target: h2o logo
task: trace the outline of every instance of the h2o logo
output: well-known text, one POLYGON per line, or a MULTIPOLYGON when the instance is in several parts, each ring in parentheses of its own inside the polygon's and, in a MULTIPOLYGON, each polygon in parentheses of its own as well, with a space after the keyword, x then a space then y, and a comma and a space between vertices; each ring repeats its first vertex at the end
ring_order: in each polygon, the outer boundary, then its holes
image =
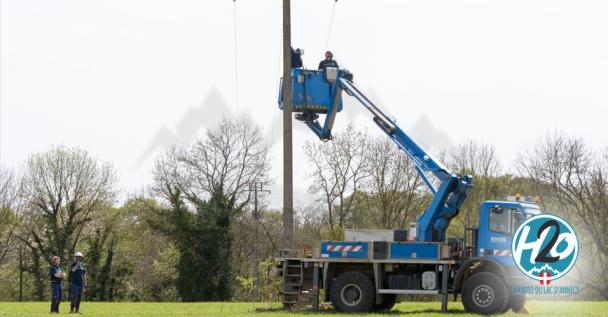
POLYGON ((513 258, 518 268, 527 276, 533 279, 541 281, 541 285, 549 284, 553 280, 557 279, 565 275, 574 265, 577 259, 579 246, 576 235, 572 227, 564 220, 556 216, 548 214, 541 214, 530 218, 523 222, 518 228, 513 236, 512 245, 512 252, 513 258))

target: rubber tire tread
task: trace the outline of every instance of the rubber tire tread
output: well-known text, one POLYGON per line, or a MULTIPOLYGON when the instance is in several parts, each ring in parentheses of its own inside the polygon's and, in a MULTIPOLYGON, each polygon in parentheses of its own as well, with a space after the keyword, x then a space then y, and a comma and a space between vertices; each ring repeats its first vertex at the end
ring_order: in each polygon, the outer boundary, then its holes
POLYGON ((374 306, 375 296, 375 287, 373 283, 366 274, 356 271, 349 271, 341 274, 331 283, 330 296, 331 301, 335 309, 342 312, 368 312, 372 310, 374 306), (341 289, 348 284, 355 284, 359 286, 362 292, 361 296, 362 296, 361 300, 356 306, 350 306, 342 302, 341 297, 341 289))
POLYGON ((392 310, 392 309, 396 303, 397 294, 384 294, 382 295, 383 299, 381 304, 376 304, 374 307, 374 311, 388 311, 392 310))
POLYGON ((479 272, 472 275, 464 282, 462 290, 462 300, 465 310, 469 312, 485 315, 503 313, 506 307, 508 311, 509 293, 506 285, 496 274, 489 272, 479 272), (495 299, 493 303, 487 307, 480 307, 475 304, 472 297, 475 287, 480 284, 484 284, 491 288, 494 294, 495 299))

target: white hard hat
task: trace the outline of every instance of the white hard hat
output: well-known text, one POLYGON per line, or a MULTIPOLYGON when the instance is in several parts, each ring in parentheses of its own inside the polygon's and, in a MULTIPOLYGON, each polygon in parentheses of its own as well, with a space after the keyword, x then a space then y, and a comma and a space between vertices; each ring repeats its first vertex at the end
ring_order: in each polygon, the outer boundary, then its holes
POLYGON ((74 256, 77 257, 83 257, 83 254, 80 252, 76 252, 74 256))

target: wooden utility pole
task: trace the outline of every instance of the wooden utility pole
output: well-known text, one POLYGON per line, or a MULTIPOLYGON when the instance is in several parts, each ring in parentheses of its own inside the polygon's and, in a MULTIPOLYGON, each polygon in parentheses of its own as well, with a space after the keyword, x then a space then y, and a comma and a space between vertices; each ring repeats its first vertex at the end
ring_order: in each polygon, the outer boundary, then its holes
POLYGON ((290 0, 283 0, 283 94, 284 105, 283 116, 283 162, 284 166, 283 173, 283 239, 284 241, 283 248, 289 250, 293 249, 293 193, 292 134, 292 107, 291 98, 292 94, 291 87, 291 35, 290 12, 290 0))

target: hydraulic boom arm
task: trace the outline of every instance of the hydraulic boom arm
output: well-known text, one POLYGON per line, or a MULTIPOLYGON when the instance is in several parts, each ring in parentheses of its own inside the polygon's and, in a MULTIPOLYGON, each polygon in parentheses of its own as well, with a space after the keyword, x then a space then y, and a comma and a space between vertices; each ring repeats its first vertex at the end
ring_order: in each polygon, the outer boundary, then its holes
POLYGON ((324 124, 322 127, 317 120, 318 115, 311 112, 304 111, 299 118, 305 122, 309 128, 323 140, 331 140, 331 131, 338 107, 342 90, 356 99, 373 115, 373 120, 378 126, 383 131, 410 157, 415 164, 418 172, 434 196, 432 202, 421 216, 417 219, 418 241, 435 242, 445 242, 445 233, 450 222, 458 213, 460 207, 466 198, 472 183, 472 177, 468 175, 463 176, 452 173, 443 164, 436 160, 403 131, 397 124, 377 107, 361 92, 354 85, 345 71, 339 70, 335 83, 330 91, 332 103, 327 110, 324 124), (425 173, 431 172, 438 180, 438 185, 436 188, 425 173))

